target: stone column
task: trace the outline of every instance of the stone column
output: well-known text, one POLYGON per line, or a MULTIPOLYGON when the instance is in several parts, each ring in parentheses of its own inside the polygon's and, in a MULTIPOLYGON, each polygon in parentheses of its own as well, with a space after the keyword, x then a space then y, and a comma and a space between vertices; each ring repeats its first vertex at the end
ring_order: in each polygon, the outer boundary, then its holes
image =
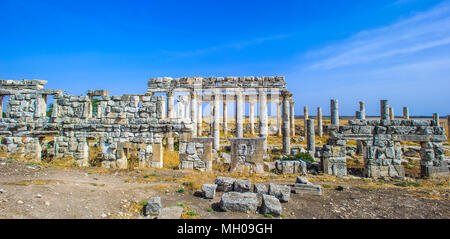
POLYGON ((447 137, 450 138, 450 115, 448 115, 447 118, 447 137))
POLYGON ((193 125, 193 130, 192 134, 194 137, 197 136, 197 99, 197 92, 194 90, 193 89, 190 93, 190 97, 191 101, 190 106, 191 104, 191 121, 193 125))
POLYGON ((211 137, 214 133, 213 131, 214 131, 213 123, 214 121, 213 122, 214 108, 214 96, 215 95, 211 94, 209 105, 210 105, 210 113, 209 117, 210 133, 211 137))
POLYGON ((315 139, 314 124, 314 120, 312 119, 308 119, 306 123, 307 123, 306 130, 307 147, 307 151, 314 157, 315 149, 315 139))
POLYGON ((358 119, 362 120, 363 119, 363 115, 362 111, 356 111, 355 114, 356 119, 358 119))
MULTIPOLYGON (((3 118, 3 97, 5 96, 0 96, 0 119, 3 118)), ((53 108, 55 108, 54 106, 53 108)))
POLYGON ((291 97, 290 104, 290 123, 291 137, 295 136, 296 132, 294 131, 296 131, 295 124, 295 120, 294 103, 296 102, 292 101, 292 99, 291 97))
POLYGON ((366 118, 365 111, 365 103, 364 101, 360 101, 359 103, 360 105, 361 119, 365 119, 366 118))
POLYGON ((184 103, 185 101, 184 106, 185 106, 184 113, 184 118, 188 119, 190 118, 189 111, 189 100, 188 96, 184 96, 184 103))
POLYGON ((388 100, 381 100, 380 103, 380 114, 381 120, 388 120, 389 118, 389 111, 388 100))
POLYGON ((213 95, 213 115, 212 119, 213 131, 213 136, 214 140, 213 143, 213 147, 215 150, 219 150, 220 148, 220 93, 216 91, 215 91, 213 95))
POLYGON ((321 107, 317 107, 317 114, 318 130, 318 136, 322 137, 323 135, 322 117, 322 112, 321 107))
POLYGON ((239 138, 243 138, 243 98, 242 91, 238 90, 235 91, 236 95, 236 137, 239 138))
POLYGON ((307 120, 309 119, 308 108, 307 106, 304 106, 304 134, 306 137, 307 125, 307 120))
POLYGON ((260 115, 259 113, 260 125, 260 137, 261 137, 265 138, 263 146, 264 155, 267 151, 267 143, 268 129, 268 125, 267 116, 268 118, 267 109, 267 97, 266 90, 261 88, 260 88, 258 94, 259 92, 260 115))
MULTIPOLYGON (((282 128, 282 123, 281 106, 282 102, 280 101, 281 102, 277 102, 277 124, 278 132, 277 134, 279 137, 282 136, 282 131, 281 126, 282 128)), ((283 100, 284 102, 284 99, 283 100)))
POLYGON ((289 92, 282 92, 282 101, 283 105, 282 120, 282 131, 283 141, 282 139, 283 145, 283 153, 286 154, 290 154, 290 125, 289 110, 290 104, 289 102, 291 95, 289 92))
POLYGON ((175 118, 174 113, 174 93, 173 91, 169 91, 168 93, 167 91, 167 96, 168 118, 175 118))
POLYGON ((228 132, 228 106, 227 97, 225 97, 223 104, 223 130, 224 136, 226 136, 228 132))
POLYGON ((203 116, 202 107, 203 103, 201 98, 202 96, 201 94, 198 100, 198 107, 197 118, 198 116, 197 123, 197 132, 198 136, 201 136, 202 134, 203 118, 203 116))
POLYGON ((254 107, 255 103, 254 100, 251 99, 250 102, 250 131, 253 136, 255 133, 255 112, 254 107))
POLYGON ((407 107, 403 107, 403 119, 405 119, 409 120, 409 108, 407 107))
POLYGON ((329 102, 331 102, 330 106, 331 112, 331 124, 334 125, 339 125, 339 116, 338 105, 338 101, 337 99, 333 99, 329 102))
POLYGON ((394 108, 393 107, 389 107, 389 118, 390 120, 394 120, 395 118, 394 112, 394 108))
POLYGON ((436 123, 436 126, 439 126, 440 124, 439 114, 437 113, 433 113, 433 119, 436 123))

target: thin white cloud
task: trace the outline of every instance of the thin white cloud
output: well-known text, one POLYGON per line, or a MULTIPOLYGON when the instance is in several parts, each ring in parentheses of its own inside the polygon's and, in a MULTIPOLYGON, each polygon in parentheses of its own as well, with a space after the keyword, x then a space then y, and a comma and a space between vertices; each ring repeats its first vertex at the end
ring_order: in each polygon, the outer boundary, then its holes
POLYGON ((225 49, 241 49, 249 46, 256 45, 266 42, 274 40, 283 39, 289 37, 289 35, 285 34, 281 34, 283 35, 278 35, 267 37, 251 39, 251 40, 244 41, 233 43, 208 47, 194 50, 184 51, 176 51, 162 50, 162 54, 170 55, 178 57, 188 57, 201 55, 206 54, 225 49))
POLYGON ((433 48, 450 44, 450 6, 449 2, 445 2, 432 9, 395 23, 385 27, 360 32, 354 36, 338 44, 336 44, 314 51, 308 53, 307 56, 311 58, 318 58, 307 68, 322 70, 331 69, 373 62, 382 59, 395 57, 414 53, 433 48))

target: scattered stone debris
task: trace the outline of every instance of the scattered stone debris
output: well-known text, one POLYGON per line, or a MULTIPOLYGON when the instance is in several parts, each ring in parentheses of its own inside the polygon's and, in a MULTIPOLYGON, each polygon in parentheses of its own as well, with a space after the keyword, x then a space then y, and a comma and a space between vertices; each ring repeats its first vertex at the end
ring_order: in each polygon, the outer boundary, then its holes
POLYGON ((257 183, 255 183, 254 186, 254 192, 261 195, 262 194, 266 194, 268 193, 267 186, 263 184, 257 183))
POLYGON ((147 204, 145 207, 145 214, 148 215, 156 215, 160 214, 162 205, 161 202, 161 198, 159 197, 150 197, 152 198, 148 199, 147 204))
POLYGON ((234 182, 237 180, 234 178, 219 176, 219 177, 215 179, 215 184, 217 184, 217 191, 221 191, 225 192, 232 191, 233 189, 234 182))
POLYGON ((215 193, 217 186, 217 184, 204 184, 203 183, 202 188, 203 197, 207 199, 213 199, 215 197, 215 193))
POLYGON ((269 214, 276 217, 281 216, 282 210, 281 204, 279 200, 275 197, 271 195, 262 194, 262 204, 261 206, 262 214, 269 214))
POLYGON ((322 195, 322 190, 320 185, 314 185, 305 177, 298 177, 296 178, 296 182, 293 186, 293 190, 292 191, 297 194, 307 194, 318 195, 322 195))
POLYGON ((268 194, 274 196, 280 200, 282 202, 288 202, 290 198, 290 192, 291 190, 289 186, 285 185, 280 185, 272 183, 270 183, 269 186, 268 194))
POLYGON ((252 183, 248 180, 239 180, 241 179, 234 181, 234 191, 239 192, 250 192, 251 190, 252 183))
POLYGON ((171 207, 163 208, 160 213, 157 219, 179 219, 181 216, 184 209, 183 207, 177 206, 173 206, 175 207, 171 207))
POLYGON ((245 192, 247 193, 231 192, 227 192, 223 194, 223 195, 220 202, 220 207, 223 211, 244 212, 255 212, 257 209, 258 205, 258 201, 257 194, 253 193, 245 192))

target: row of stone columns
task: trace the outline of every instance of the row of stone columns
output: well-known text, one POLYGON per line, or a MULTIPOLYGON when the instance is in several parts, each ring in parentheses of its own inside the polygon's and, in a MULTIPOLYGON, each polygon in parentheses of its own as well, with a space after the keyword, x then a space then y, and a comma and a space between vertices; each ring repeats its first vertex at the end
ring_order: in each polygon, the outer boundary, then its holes
MULTIPOLYGON (((198 97, 198 92, 194 91, 190 92, 190 102, 184 97, 179 97, 178 114, 175 114, 174 105, 174 91, 167 93, 168 106, 167 107, 167 117, 172 118, 178 117, 185 118, 191 118, 193 125, 193 135, 198 136, 202 135, 202 126, 203 120, 202 113, 202 99, 198 97)), ((283 97, 282 101, 278 101, 278 118, 277 123, 279 129, 278 135, 282 134, 283 127, 288 127, 287 136, 295 136, 295 126, 294 103, 292 100, 292 93, 288 97, 283 97), (283 104, 283 123, 280 118, 281 112, 281 104, 283 104), (287 125, 282 127, 286 119, 287 125)), ((213 149, 218 150, 220 146, 220 106, 222 94, 220 91, 216 90, 212 92, 210 105, 211 109, 211 134, 214 139, 213 149)), ((268 139, 268 121, 267 98, 267 94, 265 89, 258 90, 259 112, 259 123, 260 129, 259 136, 268 139)), ((244 135, 244 117, 243 113, 244 109, 244 96, 242 90, 235 90, 236 114, 236 137, 241 139, 244 135)), ((254 109, 255 100, 250 99, 250 133, 255 135, 255 107, 254 109)), ((224 134, 228 135, 228 107, 226 99, 223 103, 223 120, 224 134)), ((173 136, 169 135, 167 142, 169 148, 173 148, 173 136)), ((264 150, 267 150, 267 140, 264 143, 264 150)))

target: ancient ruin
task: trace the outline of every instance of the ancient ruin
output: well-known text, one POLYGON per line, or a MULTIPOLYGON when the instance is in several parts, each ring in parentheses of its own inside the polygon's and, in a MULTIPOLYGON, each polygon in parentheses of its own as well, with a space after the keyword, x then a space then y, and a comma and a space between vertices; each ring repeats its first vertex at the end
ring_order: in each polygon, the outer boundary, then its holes
MULTIPOLYGON (((190 77, 176 78, 162 77, 149 79, 147 92, 143 94, 112 96, 105 90, 88 90, 85 95, 78 96, 65 94, 63 90, 44 89, 45 80, 0 80, 0 94, 2 106, 5 98, 6 106, 0 122, 0 135, 2 139, 2 149, 11 155, 23 157, 39 162, 43 156, 58 158, 74 158, 80 167, 95 166, 124 169, 131 168, 164 167, 163 147, 175 151, 174 143, 178 144, 180 169, 213 170, 212 164, 217 161, 220 151, 226 146, 231 147, 230 171, 247 170, 258 173, 273 170, 265 164, 268 157, 268 138, 271 134, 282 137, 282 154, 291 156, 291 139, 296 133, 293 96, 287 89, 283 76, 270 77, 190 77), (269 132, 268 121, 268 103, 276 104, 277 111, 275 132, 269 132), (204 132, 204 104, 209 104, 211 114, 209 118, 210 132, 204 132), (89 160, 90 147, 99 147, 102 151, 98 161, 89 160), (229 103, 235 104, 235 127, 229 127, 229 103), (245 104, 249 105, 249 124, 244 116, 245 104), (54 97, 51 110, 47 109, 48 97, 54 97), (220 143, 224 139, 231 142, 225 146, 220 143), (255 109, 256 103, 259 108, 258 118, 255 109), (223 107, 222 116, 220 110, 221 103, 223 107)), ((360 107, 354 119, 348 121, 348 125, 339 125, 338 99, 332 99, 330 106, 331 124, 323 124, 321 107, 317 108, 316 121, 308 116, 308 108, 304 107, 304 132, 307 143, 306 152, 320 160, 320 168, 324 173, 340 176, 347 175, 346 150, 346 140, 357 140, 358 150, 364 157, 364 174, 368 177, 405 177, 400 141, 421 142, 421 174, 424 178, 448 175, 448 166, 441 143, 447 140, 444 128, 439 125, 439 117, 436 113, 431 120, 410 120, 408 107, 403 108, 403 119, 394 118, 393 109, 386 100, 381 100, 380 119, 366 119, 364 102, 359 103, 360 107), (329 136, 326 145, 316 147, 315 134, 329 136), (314 125, 317 120, 317 131, 314 125)), ((275 164, 278 173, 307 173, 306 165, 298 161, 291 163, 280 161, 275 164)))

